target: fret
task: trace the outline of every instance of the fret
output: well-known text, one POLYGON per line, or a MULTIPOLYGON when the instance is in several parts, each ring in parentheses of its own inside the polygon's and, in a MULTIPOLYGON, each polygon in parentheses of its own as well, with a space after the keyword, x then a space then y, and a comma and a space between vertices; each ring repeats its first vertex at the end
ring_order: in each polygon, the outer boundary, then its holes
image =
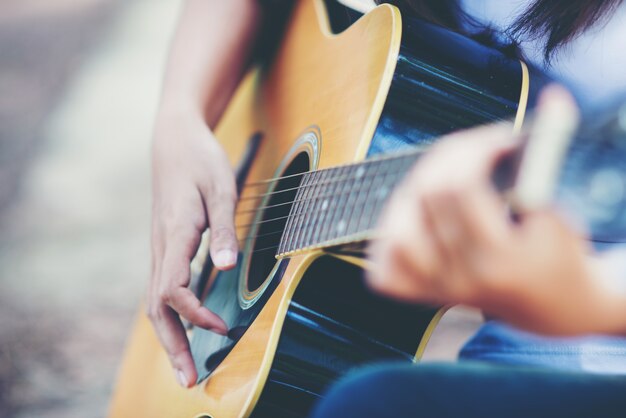
POLYGON ((289 250, 294 247, 295 232, 297 231, 297 224, 302 207, 304 204, 304 196, 308 190, 307 186, 311 179, 311 174, 305 174, 296 194, 295 201, 291 208, 286 227, 281 242, 282 247, 279 252, 291 251, 289 250))
MULTIPOLYGON (((312 231, 311 235, 309 239, 309 245, 312 245, 314 243, 320 242, 320 236, 325 223, 328 216, 330 203, 329 188, 327 185, 322 191, 322 197, 318 200, 316 208, 317 216, 317 221, 312 231)), ((326 174, 324 176, 324 182, 332 181, 332 170, 325 170, 326 174)))
POLYGON ((378 220, 381 210, 391 194, 392 188, 391 186, 395 186, 395 183, 392 182, 394 169, 396 169, 393 165, 392 160, 384 160, 382 166, 382 172, 378 177, 380 178, 380 182, 375 190, 374 198, 367 219, 367 223, 365 228, 370 229, 374 228, 378 220))
POLYGON ((290 213, 278 254, 286 253, 320 244, 329 243, 343 237, 347 238, 374 228, 380 213, 393 189, 406 173, 417 158, 418 153, 386 159, 368 161, 353 165, 321 170, 305 175, 290 213))
POLYGON ((319 184, 311 210, 311 219, 307 228, 307 233, 305 239, 306 247, 315 244, 313 237, 316 230, 319 226, 321 221, 321 208, 323 203, 328 197, 328 190, 329 184, 326 183, 333 181, 331 170, 325 169, 320 172, 319 184))
POLYGON ((354 209, 347 228, 347 235, 353 235, 361 231, 358 227, 361 214, 362 214, 369 192, 369 188, 367 185, 372 183, 375 179, 371 177, 372 173, 372 162, 367 162, 360 165, 355 171, 356 182, 354 187, 358 192, 353 205, 354 209))
POLYGON ((325 199, 327 185, 325 183, 328 181, 332 181, 332 178, 329 178, 329 170, 323 170, 319 172, 318 186, 310 209, 310 220, 305 227, 305 235, 302 242, 303 247, 307 247, 311 245, 315 242, 312 238, 320 222, 321 215, 320 210, 323 200, 325 199))
POLYGON ((311 205, 311 200, 317 186, 319 172, 314 172, 309 175, 309 182, 307 183, 307 187, 303 196, 304 201, 302 202, 301 211, 298 215, 298 222, 296 225, 296 229, 294 232, 295 239, 294 240, 294 247, 298 248, 302 248, 302 237, 304 233, 305 227, 308 222, 309 214, 309 209, 311 205))
POLYGON ((324 189, 324 197, 320 200, 321 208, 323 215, 321 224, 315 233, 315 242, 327 241, 330 228, 329 226, 330 218, 332 218, 333 209, 335 206, 335 200, 337 188, 339 187, 339 182, 336 181, 340 169, 336 168, 327 170, 327 181, 330 182, 324 189))
POLYGON ((296 245, 299 249, 307 246, 307 239, 312 223, 315 222, 316 214, 315 216, 314 206, 319 197, 319 193, 323 186, 321 183, 323 182, 322 178, 325 174, 325 171, 321 170, 312 174, 312 178, 307 187, 307 194, 302 196, 304 200, 300 215, 302 219, 297 231, 295 231, 297 236, 296 245))
POLYGON ((334 205, 335 195, 335 191, 338 185, 335 180, 338 174, 339 168, 333 168, 328 170, 327 178, 329 183, 324 187, 324 198, 322 199, 322 207, 324 207, 324 217, 318 231, 316 233, 316 241, 320 242, 325 240, 328 234, 328 219, 332 216, 332 212, 334 205))
POLYGON ((304 237, 306 236, 311 219, 311 208, 319 187, 319 180, 320 172, 315 172, 311 174, 311 180, 308 185, 306 193, 303 198, 304 200, 300 215, 300 222, 297 231, 294 232, 296 236, 295 245, 298 248, 304 248, 304 237))
POLYGON ((335 239, 348 235, 349 231, 348 230, 350 219, 354 211, 354 206, 355 194, 358 192, 354 186, 355 174, 355 167, 349 167, 348 172, 344 180, 346 193, 344 192, 345 199, 341 210, 341 214, 339 224, 337 225, 335 239))
POLYGON ((346 206, 344 212, 344 217, 346 224, 346 228, 342 235, 347 236, 352 235, 353 231, 350 229, 350 225, 355 216, 355 212, 357 209, 356 203, 359 197, 360 193, 359 185, 362 184, 365 173, 366 164, 359 164, 350 168, 349 177, 346 181, 349 187, 349 191, 346 202, 346 206))
POLYGON ((324 241, 330 241, 335 237, 336 231, 336 226, 337 222, 340 218, 340 213, 343 207, 343 194, 345 191, 345 183, 343 179, 348 171, 349 167, 347 166, 337 168, 335 177, 336 179, 332 192, 333 196, 332 201, 333 204, 330 210, 331 215, 327 219, 325 231, 324 241))
MULTIPOLYGON (((302 189, 299 188, 294 198, 294 202, 291 207, 289 213, 281 238, 279 245, 278 253, 284 252, 290 239, 290 232, 295 218, 291 215, 297 211, 298 201, 299 197, 302 193, 302 189)), ((303 176, 300 183, 299 187, 306 182, 306 176, 303 176)))
POLYGON ((376 194, 381 186, 383 179, 382 170, 385 166, 383 161, 375 161, 371 163, 372 165, 372 181, 368 188, 366 201, 362 212, 359 218, 358 226, 358 230, 364 231, 372 228, 370 215, 373 210, 377 196, 376 194))
POLYGON ((385 171, 380 191, 377 194, 369 220, 369 228, 373 228, 376 224, 379 218, 383 208, 390 196, 392 191, 408 171, 415 160, 415 156, 410 155, 384 161, 390 166, 385 171))
MULTIPOLYGON (((293 223, 293 219, 291 215, 294 211, 296 204, 295 202, 291 207, 281 236, 279 244, 278 253, 282 253, 285 249, 288 238, 291 225, 293 223)), ((298 194, 302 191, 298 190, 294 199, 296 202, 298 194)), ((304 181, 304 177, 301 181, 301 185, 304 181)), ((269 188, 268 191, 272 191, 269 188)))
POLYGON ((372 186, 376 181, 376 169, 380 162, 374 161, 367 164, 365 168, 366 170, 359 185, 360 192, 359 197, 356 203, 357 210, 354 215, 349 227, 352 233, 359 233, 364 231, 361 227, 363 217, 366 212, 370 198, 372 186))
POLYGON ((331 227, 331 235, 329 240, 333 240, 345 235, 347 224, 346 217, 348 213, 347 209, 349 198, 352 193, 351 186, 351 166, 343 167, 340 183, 338 204, 337 208, 334 212, 331 227))

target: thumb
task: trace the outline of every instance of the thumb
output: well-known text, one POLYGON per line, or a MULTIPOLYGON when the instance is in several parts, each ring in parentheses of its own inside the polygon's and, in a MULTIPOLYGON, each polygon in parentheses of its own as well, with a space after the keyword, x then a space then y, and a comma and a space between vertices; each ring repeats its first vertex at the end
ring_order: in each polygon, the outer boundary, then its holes
POLYGON ((213 194, 207 198, 207 204, 210 234, 210 252, 211 258, 215 267, 221 270, 228 270, 235 266, 237 261, 238 247, 234 223, 234 215, 236 196, 234 184, 231 189, 213 194))

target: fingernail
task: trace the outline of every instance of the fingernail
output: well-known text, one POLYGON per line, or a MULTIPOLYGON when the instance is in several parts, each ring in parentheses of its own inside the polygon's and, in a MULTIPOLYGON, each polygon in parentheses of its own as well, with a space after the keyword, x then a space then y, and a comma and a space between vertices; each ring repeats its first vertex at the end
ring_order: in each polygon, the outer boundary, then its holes
POLYGON ((228 334, 228 329, 226 328, 219 327, 218 329, 217 327, 210 330, 218 334, 225 336, 228 334))
POLYGON ((188 382, 186 377, 183 371, 181 370, 177 370, 176 373, 177 378, 178 382, 183 388, 187 388, 188 386, 188 382))
POLYGON ((236 262, 236 255, 234 251, 230 250, 222 250, 217 253, 214 261, 215 265, 221 267, 234 265, 236 262))

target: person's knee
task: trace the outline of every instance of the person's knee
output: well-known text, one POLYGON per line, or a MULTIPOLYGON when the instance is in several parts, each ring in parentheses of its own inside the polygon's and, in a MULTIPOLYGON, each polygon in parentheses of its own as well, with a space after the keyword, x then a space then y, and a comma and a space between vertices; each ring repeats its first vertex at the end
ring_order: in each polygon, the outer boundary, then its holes
POLYGON ((410 416, 415 416, 414 406, 419 403, 416 394, 420 393, 421 381, 418 368, 411 366, 403 365, 401 366, 381 366, 369 368, 349 375, 330 389, 324 398, 316 407, 313 416, 315 418, 332 418, 369 417, 376 418, 410 416), (412 393, 409 400, 406 396, 406 392, 412 393))

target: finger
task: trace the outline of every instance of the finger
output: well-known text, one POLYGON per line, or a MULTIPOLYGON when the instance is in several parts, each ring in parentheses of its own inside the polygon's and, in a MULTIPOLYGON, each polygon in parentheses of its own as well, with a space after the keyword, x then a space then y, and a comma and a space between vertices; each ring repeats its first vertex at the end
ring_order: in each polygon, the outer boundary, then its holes
POLYGON ((217 191, 207 198, 208 213, 210 230, 210 250, 211 258, 215 267, 221 270, 231 269, 235 266, 237 261, 238 247, 235 230, 234 222, 234 218, 236 195, 233 186, 224 191, 217 191))
POLYGON ((378 228, 378 240, 372 245, 371 253, 375 261, 379 261, 383 256, 389 257, 392 251, 401 251, 411 255, 415 262, 414 266, 416 274, 430 275, 433 262, 436 262, 430 239, 424 232, 424 229, 419 202, 419 189, 414 184, 406 183, 397 189, 388 205, 384 208, 378 228))
POLYGON ((423 201, 424 211, 424 222, 441 261, 437 277, 432 286, 432 293, 447 303, 469 303, 474 300, 480 291, 474 279, 476 265, 482 262, 486 252, 482 250, 481 243, 472 235, 473 227, 467 223, 475 221, 460 215, 460 209, 452 195, 436 197, 423 201))
POLYGON ((179 228, 177 233, 171 232, 169 241, 166 246, 159 283, 159 302, 168 305, 194 325, 224 334, 227 332, 227 327, 221 319, 204 307, 193 293, 188 288, 190 277, 190 262, 198 247, 200 238, 193 227, 188 226, 179 228))
POLYGON ((513 134, 513 124, 506 122, 479 126, 454 132, 443 137, 432 147, 435 149, 445 147, 457 147, 461 146, 470 149, 477 147, 481 147, 481 151, 485 152, 489 151, 495 153, 508 151, 519 145, 519 138, 513 134))
POLYGON ((158 337, 168 356, 170 362, 174 370, 177 381, 183 387, 190 387, 197 381, 197 373, 190 350, 189 344, 185 330, 177 314, 169 307, 165 305, 161 305, 161 307, 155 310, 151 316, 152 321, 158 337))
POLYGON ((413 302, 420 301, 424 302, 433 300, 431 292, 428 291, 428 286, 429 278, 423 276, 417 273, 413 267, 407 265, 404 253, 398 248, 392 248, 381 250, 384 254, 380 264, 374 264, 372 268, 367 271, 366 279, 369 287, 376 292, 386 296, 405 301, 413 302))
POLYGON ((173 289, 168 296, 168 305, 185 318, 195 325, 220 334, 225 336, 228 331, 227 325, 220 317, 203 306, 191 290, 185 287, 179 287, 173 289))
POLYGON ((455 169, 451 174, 459 174, 464 176, 468 173, 475 172, 484 176, 490 174, 495 163, 504 155, 515 149, 520 143, 519 138, 512 133, 512 127, 508 124, 494 124, 457 132, 444 138, 432 148, 432 153, 451 159, 456 159, 457 164, 440 168, 450 173, 450 167, 470 167, 470 170, 461 170, 455 169))
POLYGON ((481 284, 499 276, 498 272, 502 265, 499 257, 506 242, 509 225, 502 205, 493 192, 474 188, 462 193, 455 193, 423 200, 425 224, 442 260, 439 283, 442 296, 461 303, 469 303, 478 297, 481 291, 481 284))
POLYGON ((463 238, 467 245, 473 248, 479 247, 492 249, 501 245, 510 229, 510 224, 508 211, 502 199, 489 184, 478 184, 473 187, 469 186, 463 191, 451 194, 449 203, 447 207, 450 217, 455 218, 463 238))
POLYGON ((455 214, 454 201, 451 193, 446 194, 440 193, 436 195, 431 195, 423 198, 421 204, 423 212, 423 218, 427 236, 430 237, 436 258, 438 261, 436 275, 443 280, 458 266, 460 254, 463 250, 464 245, 467 243, 465 226, 460 223, 458 218, 455 214))
POLYGON ((182 222, 168 226, 166 234, 167 238, 165 244, 164 253, 161 260, 162 265, 160 277, 160 283, 174 283, 178 286, 187 286, 190 281, 190 263, 198 248, 202 234, 192 226, 182 222))
POLYGON ((162 274, 165 249, 165 228, 161 217, 155 213, 152 228, 152 274, 148 289, 147 314, 164 349, 174 370, 176 381, 183 387, 190 387, 197 378, 197 373, 190 353, 188 340, 183 325, 174 311, 169 307, 161 302, 159 291, 162 280, 162 274))
POLYGON ((518 140, 512 140, 511 128, 500 125, 495 125, 462 132, 443 139, 430 150, 418 163, 408 179, 411 179, 411 187, 423 194, 444 189, 450 189, 451 185, 456 189, 461 189, 468 184, 483 183, 490 184, 493 171, 501 158, 512 151, 517 144, 518 140))
POLYGON ((151 247, 152 260, 151 261, 151 273, 147 291, 146 313, 149 318, 155 307, 159 304, 158 293, 158 289, 163 256, 164 246, 162 236, 159 227, 159 222, 156 221, 157 217, 155 217, 152 222, 151 247))
POLYGON ((537 103, 537 111, 541 111, 547 106, 551 106, 550 102, 557 103, 563 112, 570 113, 577 118, 579 110, 577 102, 573 96, 564 86, 555 83, 551 83, 542 89, 539 95, 537 103))
POLYGON ((525 236, 527 242, 540 242, 544 245, 549 245, 553 244, 552 240, 560 242, 560 246, 565 242, 584 253, 592 253, 592 249, 588 240, 574 229, 557 213, 551 210, 539 210, 524 214, 521 218, 517 231, 525 236))

